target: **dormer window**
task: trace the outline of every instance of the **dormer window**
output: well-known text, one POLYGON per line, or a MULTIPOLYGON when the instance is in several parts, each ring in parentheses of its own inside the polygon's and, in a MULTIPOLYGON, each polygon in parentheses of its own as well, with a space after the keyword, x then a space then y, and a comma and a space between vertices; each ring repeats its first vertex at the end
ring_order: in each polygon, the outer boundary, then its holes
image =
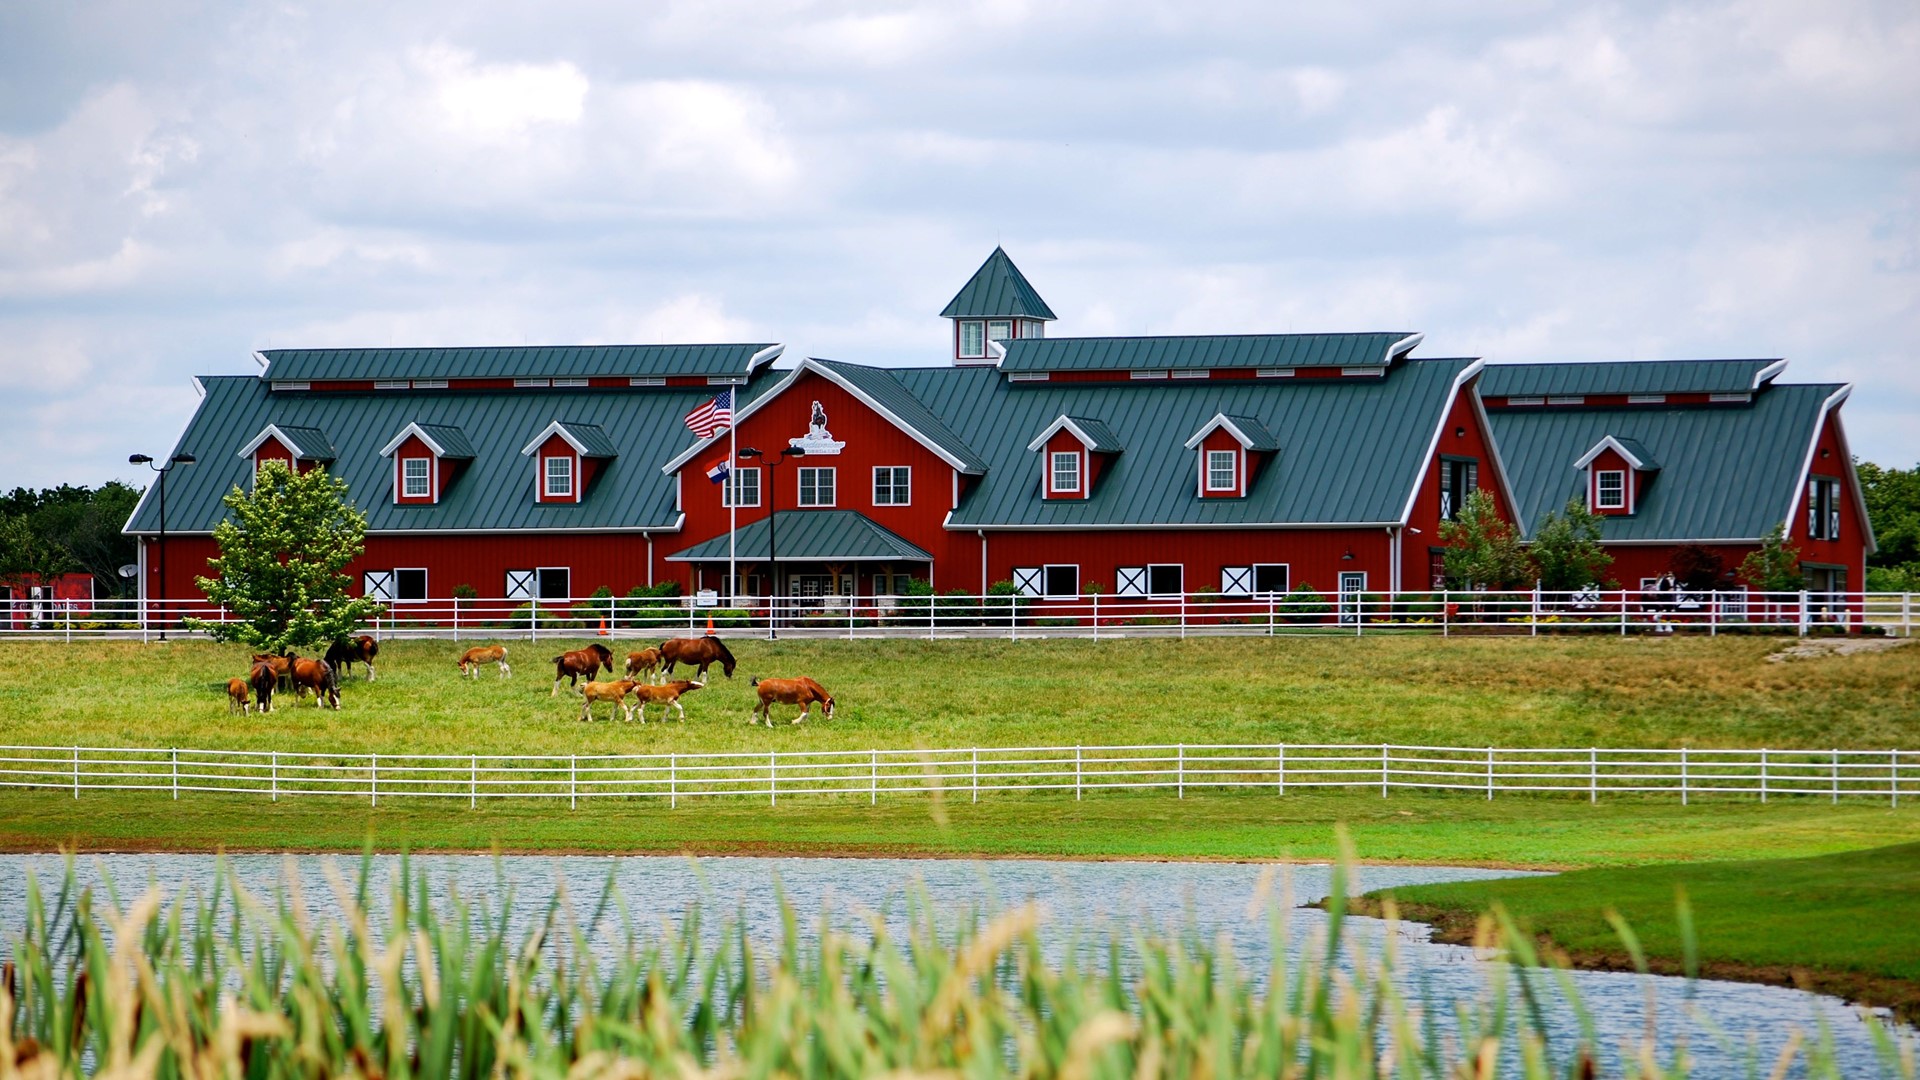
POLYGON ((596 425, 554 421, 522 449, 523 456, 534 457, 536 462, 536 499, 542 503, 578 503, 583 501, 595 478, 618 455, 618 451, 603 429, 596 425))
POLYGON ((1281 450, 1277 437, 1256 418, 1218 413, 1186 441, 1185 448, 1196 452, 1197 492, 1202 499, 1241 498, 1248 495, 1256 467, 1281 450))
POLYGON ((544 496, 549 499, 573 499, 573 474, 574 458, 570 455, 556 455, 543 457, 544 496))
POLYGON ((279 461, 292 471, 303 474, 315 467, 333 462, 337 455, 327 435, 318 428, 291 425, 269 424, 240 450, 238 456, 251 459, 255 478, 267 461, 279 461))
POLYGON ((1090 499, 1102 472, 1121 451, 1119 440, 1112 430, 1100 420, 1061 415, 1027 446, 1040 455, 1042 496, 1049 499, 1090 499))
POLYGON ((1081 453, 1073 451, 1055 452, 1050 454, 1050 487, 1053 494, 1078 494, 1081 490, 1081 453))
POLYGON ((461 428, 449 425, 409 423, 381 449, 381 456, 394 458, 393 500, 396 504, 426 506, 439 503, 442 493, 452 485, 462 469, 475 457, 475 451, 461 428))
POLYGON ((1596 508, 1603 510, 1621 510, 1626 508, 1626 473, 1622 470, 1601 470, 1596 473, 1596 508))
POLYGON ((1209 450, 1207 454, 1207 475, 1206 486, 1209 493, 1234 492, 1238 490, 1238 455, 1232 451, 1218 450, 1209 450))
POLYGON ((1611 516, 1629 516, 1635 513, 1660 467, 1646 448, 1633 439, 1608 435, 1574 463, 1574 468, 1585 472, 1587 505, 1596 513, 1611 516))
POLYGON ((430 498, 432 493, 431 488, 432 459, 428 457, 404 457, 400 459, 402 476, 402 496, 408 498, 430 498))

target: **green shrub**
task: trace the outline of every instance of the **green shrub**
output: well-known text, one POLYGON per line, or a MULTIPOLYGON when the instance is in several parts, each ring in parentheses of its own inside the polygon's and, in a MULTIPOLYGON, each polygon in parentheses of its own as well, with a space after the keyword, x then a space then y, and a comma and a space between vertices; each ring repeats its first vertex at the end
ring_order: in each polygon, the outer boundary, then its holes
POLYGON ((1334 609, 1311 584, 1303 583, 1275 605, 1275 617, 1285 623, 1299 625, 1319 623, 1326 620, 1334 609))

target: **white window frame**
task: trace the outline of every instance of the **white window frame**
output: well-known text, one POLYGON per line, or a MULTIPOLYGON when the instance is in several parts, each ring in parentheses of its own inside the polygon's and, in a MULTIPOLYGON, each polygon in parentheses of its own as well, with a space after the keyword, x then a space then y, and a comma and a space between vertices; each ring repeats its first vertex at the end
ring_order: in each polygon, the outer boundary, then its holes
POLYGON ((1595 510, 1623 510, 1627 508, 1627 479, 1625 470, 1595 470, 1595 510), (1608 501, 1607 493, 1608 478, 1614 478, 1618 484, 1614 501, 1608 501))
POLYGON ((1044 337, 1044 321, 1035 319, 1023 320, 1021 332, 1021 338, 1036 339, 1044 337))
POLYGON ((509 600, 530 600, 536 595, 538 584, 538 569, 508 569, 505 573, 504 597, 509 600))
POLYGON ((1239 486, 1239 454, 1232 450, 1205 450, 1203 465, 1205 475, 1204 486, 1207 493, 1237 493, 1239 486), (1225 464, 1226 484, 1215 484, 1216 465, 1223 460, 1225 464))
POLYGON ((423 567, 397 567, 389 572, 392 576, 391 595, 388 602, 396 604, 409 603, 425 603, 429 600, 428 587, 428 569, 423 567), (401 595, 400 584, 400 573, 417 573, 421 575, 421 589, 419 597, 406 597, 401 595))
POLYGON ((1176 597, 1184 595, 1184 563, 1163 563, 1161 564, 1147 564, 1146 569, 1146 594, 1155 597, 1176 597), (1166 570, 1171 569, 1178 573, 1179 585, 1172 591, 1154 589, 1153 582, 1156 570, 1166 570))
POLYGON ((761 505, 761 470, 758 466, 731 469, 727 478, 722 482, 722 507, 755 508, 761 505), (738 503, 732 501, 749 486, 751 490, 751 501, 746 500, 743 496, 738 503), (750 475, 753 480, 753 485, 744 485, 743 480, 750 475))
POLYGON ((835 467, 806 466, 798 469, 796 504, 801 507, 818 508, 829 508, 837 505, 837 479, 835 467), (820 480, 823 473, 826 480, 826 497, 823 501, 820 496, 820 480), (808 483, 810 477, 813 484, 812 500, 808 499, 808 483))
POLYGON ((874 483, 873 492, 873 506, 907 506, 911 504, 911 466, 875 466, 873 470, 874 483), (882 474, 887 474, 887 482, 885 491, 890 497, 884 502, 881 497, 883 493, 882 474), (893 499, 894 495, 901 496, 893 499))
POLYGON ((575 499, 575 474, 577 470, 573 455, 556 454, 541 457, 541 490, 545 499, 575 499), (553 467, 553 462, 562 462, 566 463, 565 476, 566 484, 563 490, 556 490, 553 482, 555 478, 553 467))
POLYGON ((1251 567, 1250 590, 1253 595, 1262 596, 1284 596, 1291 592, 1291 572, 1289 563, 1256 563, 1251 567), (1278 568, 1285 578, 1285 587, 1279 591, 1263 590, 1259 588, 1260 571, 1264 569, 1270 570, 1278 568))
POLYGON ((427 456, 409 456, 398 458, 401 487, 401 497, 411 499, 434 499, 433 457, 427 456), (411 490, 411 481, 415 478, 409 474, 409 467, 417 463, 422 463, 426 466, 419 477, 421 490, 417 492, 411 490))
MULTIPOLYGON (((566 588, 562 590, 559 599, 572 599, 571 580, 571 567, 537 567, 534 573, 533 583, 535 596, 539 596, 546 575, 554 573, 566 575, 566 588)), ((556 599, 553 597, 539 597, 543 599, 556 599)))
POLYGON ((981 320, 959 320, 957 352, 961 358, 974 359, 985 358, 987 354, 987 339, 985 322, 981 320), (969 343, 970 334, 975 336, 976 343, 969 343))
POLYGON ((1005 342, 1014 339, 1014 322, 1010 319, 988 319, 986 323, 986 336, 988 341, 1005 342), (1000 333, 996 336, 995 329, 1000 328, 1000 333))
POLYGON ((1080 564, 1046 564, 1041 567, 1042 596, 1047 599, 1077 599, 1080 595, 1080 564), (1064 593, 1052 591, 1050 587, 1053 572, 1059 570, 1071 570, 1072 590, 1064 593))
POLYGON ((1080 495, 1084 488, 1082 453, 1078 451, 1048 451, 1048 474, 1047 479, 1049 493, 1057 495, 1080 495), (1071 462, 1072 486, 1062 486, 1059 482, 1062 475, 1061 466, 1062 462, 1071 462))
POLYGON ((1368 574, 1363 571, 1340 571, 1337 576, 1337 607, 1339 622, 1344 625, 1354 625, 1359 622, 1361 614, 1360 607, 1363 603, 1367 588, 1368 574))

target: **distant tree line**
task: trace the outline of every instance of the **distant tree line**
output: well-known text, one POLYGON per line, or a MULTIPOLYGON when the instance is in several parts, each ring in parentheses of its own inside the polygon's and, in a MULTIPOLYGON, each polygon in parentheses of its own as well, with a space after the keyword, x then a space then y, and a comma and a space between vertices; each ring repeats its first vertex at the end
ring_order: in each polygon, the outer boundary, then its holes
POLYGON ((1855 461, 1879 550, 1867 558, 1867 588, 1876 591, 1920 592, 1920 464, 1905 470, 1882 467, 1870 462, 1855 461))
POLYGON ((96 488, 69 485, 39 490, 19 488, 0 498, 0 583, 18 582, 28 578, 44 579, 78 571, 93 576, 95 597, 131 595, 137 590, 137 581, 119 578, 118 567, 137 561, 135 540, 121 533, 143 490, 115 480, 96 488))

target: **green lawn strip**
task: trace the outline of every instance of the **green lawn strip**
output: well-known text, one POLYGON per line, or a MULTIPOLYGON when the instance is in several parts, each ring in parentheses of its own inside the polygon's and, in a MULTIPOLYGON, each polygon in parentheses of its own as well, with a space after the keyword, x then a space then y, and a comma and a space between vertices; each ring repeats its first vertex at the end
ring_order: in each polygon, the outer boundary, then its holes
MULTIPOLYGON (((579 723, 579 698, 551 697, 551 655, 588 639, 509 643, 516 677, 461 680, 452 663, 465 643, 409 640, 384 643, 378 681, 346 680, 342 712, 288 705, 267 716, 227 715, 223 683, 246 669, 246 649, 201 642, 0 643, 0 740, 9 744, 180 747, 328 752, 566 754, 1100 744, 1392 742, 1466 746, 1920 748, 1920 649, 1771 664, 1765 657, 1787 643, 1773 638, 1602 638, 1255 638, 1105 641, 733 641, 740 670, 687 698, 686 724, 579 723), (744 723, 754 703, 751 675, 818 678, 840 701, 835 721, 754 730, 744 723)), ((614 638, 620 652, 647 642, 614 638)))
MULTIPOLYGON (((1479 915, 1498 905, 1581 966, 1631 970, 1631 958, 1605 915, 1616 910, 1638 937, 1655 971, 1681 973, 1685 954, 1675 899, 1683 889, 1693 916, 1701 975, 1806 987, 1896 1009, 1905 1019, 1920 1017, 1920 881, 1920 842, 1802 857, 1587 869, 1555 876, 1403 887, 1367 895, 1360 907, 1377 914, 1382 899, 1391 896, 1403 917, 1433 924, 1440 940, 1471 942, 1479 915)), ((1723 850, 1751 850, 1736 843, 1723 850)))
POLYGON ((1689 807, 1653 800, 1624 800, 1596 805, 1555 798, 1483 800, 1442 795, 1399 796, 1214 794, 1176 799, 1170 794, 1104 794, 1077 802, 1067 795, 997 795, 974 805, 963 797, 891 796, 879 802, 823 797, 781 799, 779 806, 737 798, 686 800, 672 809, 664 801, 586 800, 570 811, 564 800, 500 800, 470 810, 463 801, 394 799, 372 808, 364 801, 325 797, 281 800, 208 794, 82 793, 0 791, 0 850, 360 851, 370 837, 380 850, 626 853, 1276 860, 1329 860, 1339 856, 1333 826, 1345 822, 1363 859, 1376 862, 1505 866, 1550 869, 1713 859, 1731 851, 1774 856, 1796 856, 1920 840, 1920 810, 1799 801, 1698 803, 1689 807))

